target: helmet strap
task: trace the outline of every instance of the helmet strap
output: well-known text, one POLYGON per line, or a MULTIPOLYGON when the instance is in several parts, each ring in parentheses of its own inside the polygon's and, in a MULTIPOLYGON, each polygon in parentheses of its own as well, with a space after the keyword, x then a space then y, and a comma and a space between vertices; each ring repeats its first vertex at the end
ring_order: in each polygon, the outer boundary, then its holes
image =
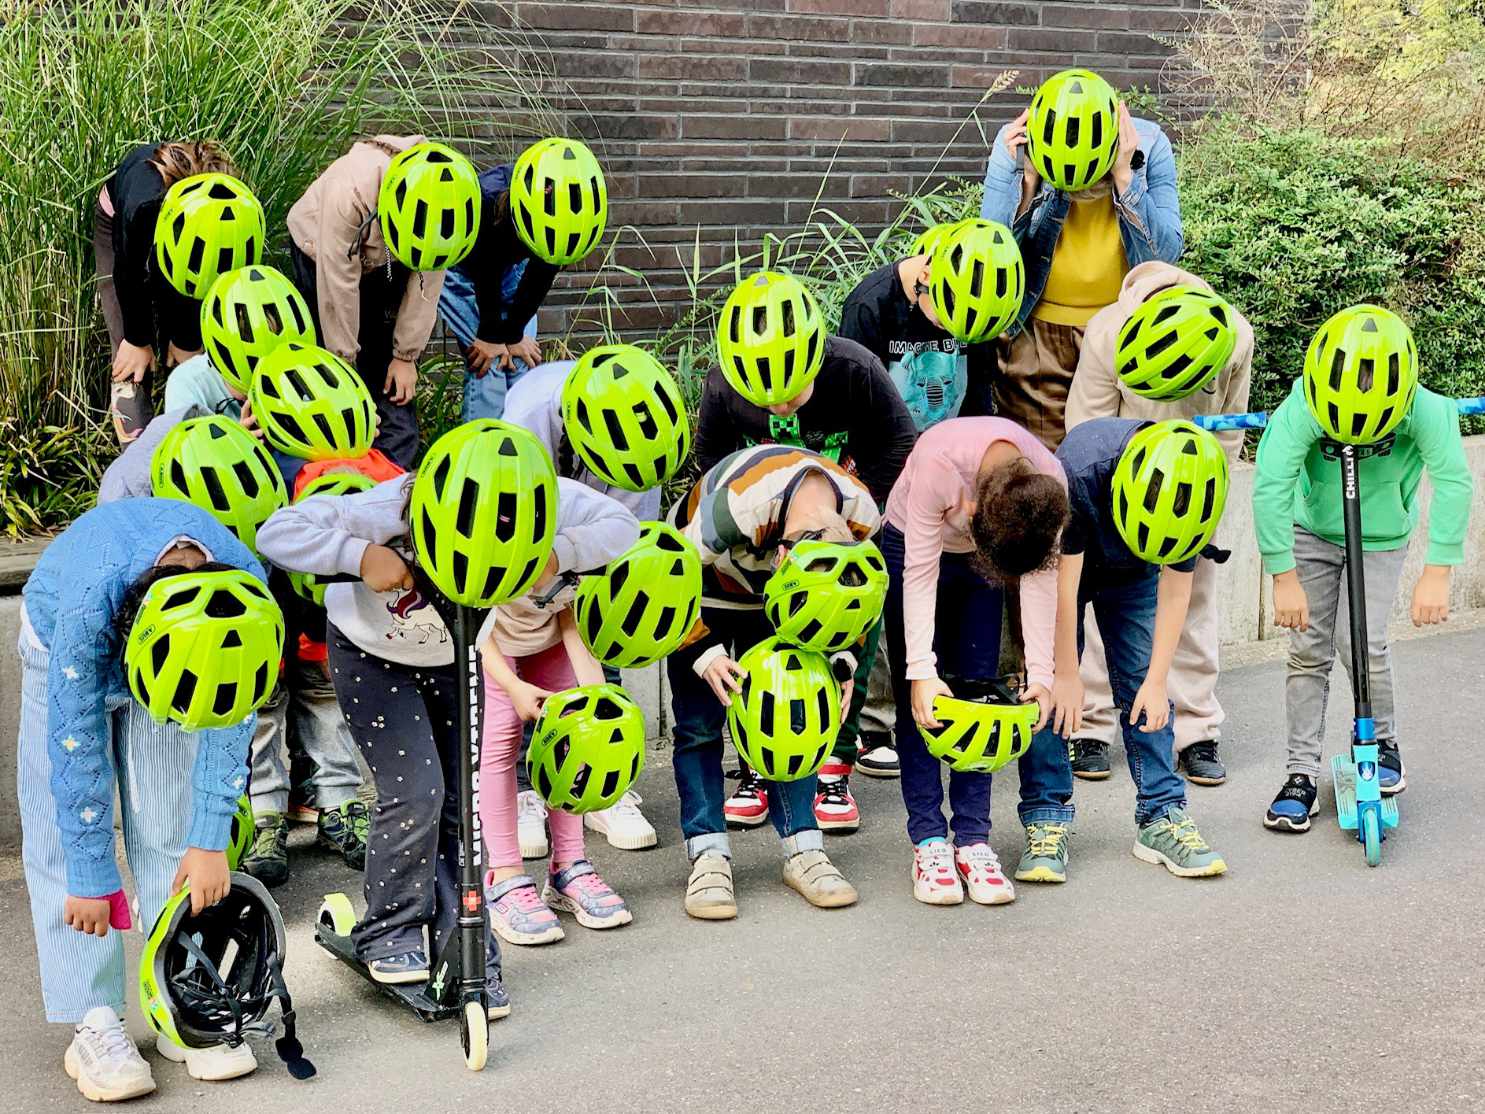
POLYGON ((307 1080, 316 1074, 317 1068, 305 1057, 303 1046, 297 1037, 296 1016, 286 984, 283 978, 277 955, 269 957, 268 963, 270 984, 268 998, 278 997, 280 1003, 283 1033, 275 1042, 275 1050, 291 1075, 298 1080, 307 1080))

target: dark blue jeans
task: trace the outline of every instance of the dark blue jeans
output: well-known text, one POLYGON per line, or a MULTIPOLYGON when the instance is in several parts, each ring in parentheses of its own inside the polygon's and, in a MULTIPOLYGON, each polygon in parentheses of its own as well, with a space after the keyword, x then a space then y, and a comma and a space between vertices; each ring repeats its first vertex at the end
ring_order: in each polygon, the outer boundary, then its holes
MULTIPOLYGON (((707 683, 692 668, 704 650, 719 641, 726 645, 733 660, 773 633, 762 610, 701 609, 701 618, 712 635, 671 655, 665 662, 671 689, 673 728, 673 767, 680 803, 681 826, 691 860, 709 849, 731 855, 724 813, 723 732, 726 710, 707 683)), ((812 776, 789 782, 766 782, 770 817, 780 837, 793 840, 790 850, 807 850, 824 846, 813 812, 817 778, 812 776)))
MULTIPOLYGON (((1128 722, 1128 711, 1148 671, 1152 649, 1159 576, 1153 566, 1148 573, 1102 578, 1094 571, 1085 569, 1079 596, 1077 637, 1080 656, 1083 648, 1083 613, 1090 602, 1100 631, 1104 635, 1110 682, 1124 740, 1128 766, 1137 791, 1136 822, 1143 825, 1185 804, 1184 784, 1175 770, 1173 716, 1160 731, 1146 732, 1128 722)), ((1023 824, 1038 820, 1071 821, 1074 814, 1072 803, 1072 776, 1065 741, 1047 727, 1038 733, 1021 765, 1021 798, 1019 813, 1023 824)))
MULTIPOLYGON (((931 838, 946 838, 948 831, 942 809, 944 764, 929 754, 912 714, 910 682, 906 678, 903 581, 905 546, 903 534, 889 523, 878 540, 891 576, 884 612, 892 690, 896 706, 896 740, 909 837, 915 844, 931 838)), ((972 567, 969 554, 943 553, 940 560, 936 605, 934 647, 940 674, 985 679, 999 674, 1000 629, 1003 600, 1000 588, 985 581, 972 567)), ((986 840, 990 827, 991 774, 949 771, 949 794, 955 845, 966 846, 986 840)))

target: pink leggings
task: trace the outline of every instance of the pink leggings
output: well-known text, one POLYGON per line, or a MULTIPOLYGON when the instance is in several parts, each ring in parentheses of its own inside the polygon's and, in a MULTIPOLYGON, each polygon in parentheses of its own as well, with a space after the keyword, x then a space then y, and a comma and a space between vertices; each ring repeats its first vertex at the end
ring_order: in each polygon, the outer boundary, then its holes
MULTIPOLYGON (((480 772, 480 817, 491 868, 518 866, 522 863, 517 832, 517 788, 515 768, 524 726, 510 698, 500 686, 485 675, 485 703, 480 772)), ((559 644, 535 654, 518 658, 506 656, 506 661, 520 678, 554 693, 578 684, 563 645, 559 644)), ((584 825, 581 817, 553 809, 548 816, 551 839, 551 861, 565 864, 584 858, 584 825)))

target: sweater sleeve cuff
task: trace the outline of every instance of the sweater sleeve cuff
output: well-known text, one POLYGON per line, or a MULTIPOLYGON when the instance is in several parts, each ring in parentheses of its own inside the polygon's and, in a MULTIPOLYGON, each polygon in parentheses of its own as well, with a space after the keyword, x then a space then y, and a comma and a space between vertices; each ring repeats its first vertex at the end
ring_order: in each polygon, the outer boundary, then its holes
POLYGON ((398 346, 394 347, 392 356, 396 359, 412 363, 417 363, 422 356, 426 345, 414 349, 398 346))
POLYGON ((693 664, 692 668, 698 677, 703 676, 706 670, 712 662, 725 653, 725 646, 717 644, 704 651, 693 664))
POLYGON ((1051 672, 1039 668, 1035 670, 1028 669, 1026 678, 1028 687, 1035 685, 1041 685, 1050 692, 1053 684, 1054 678, 1051 672))
POLYGON ((1265 572, 1272 576, 1276 576, 1293 570, 1296 566, 1293 550, 1289 549, 1280 552, 1263 554, 1262 559, 1265 572))
POLYGON ((122 880, 115 862, 111 856, 106 860, 95 863, 76 861, 71 857, 67 858, 66 869, 68 895, 78 897, 105 896, 122 887, 122 880))
POLYGON ((187 846, 207 851, 220 851, 225 849, 229 840, 232 811, 221 813, 214 811, 211 805, 219 802, 200 801, 195 807, 190 828, 186 839, 187 846))
POLYGON ((337 559, 340 573, 347 575, 359 576, 365 551, 372 544, 365 539, 348 536, 341 546, 339 555, 337 559))
POLYGON ((552 552, 556 559, 558 572, 565 572, 574 571, 577 563, 577 556, 575 546, 568 538, 559 535, 554 538, 552 552))
POLYGON ((1428 565, 1445 566, 1458 566, 1464 562, 1464 547, 1462 543, 1444 542, 1430 540, 1426 551, 1424 564, 1428 565))
POLYGON ((909 681, 934 679, 938 676, 936 668, 936 657, 931 655, 924 659, 908 663, 905 672, 905 679, 909 681))

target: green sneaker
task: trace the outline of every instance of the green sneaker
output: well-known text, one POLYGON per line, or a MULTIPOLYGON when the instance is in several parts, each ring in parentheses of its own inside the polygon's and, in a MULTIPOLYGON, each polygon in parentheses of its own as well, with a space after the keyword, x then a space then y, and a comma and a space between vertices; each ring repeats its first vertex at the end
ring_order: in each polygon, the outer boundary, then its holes
POLYGON ((1202 837, 1195 823, 1183 809, 1173 808, 1164 816, 1140 828, 1132 852, 1141 861, 1163 865, 1173 874, 1182 877, 1209 877, 1224 874, 1228 866, 1219 854, 1212 850, 1202 837))
POLYGON ((270 812, 257 816, 255 824, 254 841, 239 867, 267 887, 277 887, 287 880, 289 871, 287 850, 288 820, 284 813, 270 812))
POLYGON ((317 822, 318 831, 317 838, 319 845, 340 853, 348 866, 356 870, 364 870, 369 829, 369 813, 366 805, 358 800, 353 800, 338 809, 320 809, 317 822))
POLYGON ((1068 828, 1066 823, 1049 821, 1034 821, 1025 827, 1026 844, 1014 877, 1016 881, 1062 883, 1067 880, 1068 828))

